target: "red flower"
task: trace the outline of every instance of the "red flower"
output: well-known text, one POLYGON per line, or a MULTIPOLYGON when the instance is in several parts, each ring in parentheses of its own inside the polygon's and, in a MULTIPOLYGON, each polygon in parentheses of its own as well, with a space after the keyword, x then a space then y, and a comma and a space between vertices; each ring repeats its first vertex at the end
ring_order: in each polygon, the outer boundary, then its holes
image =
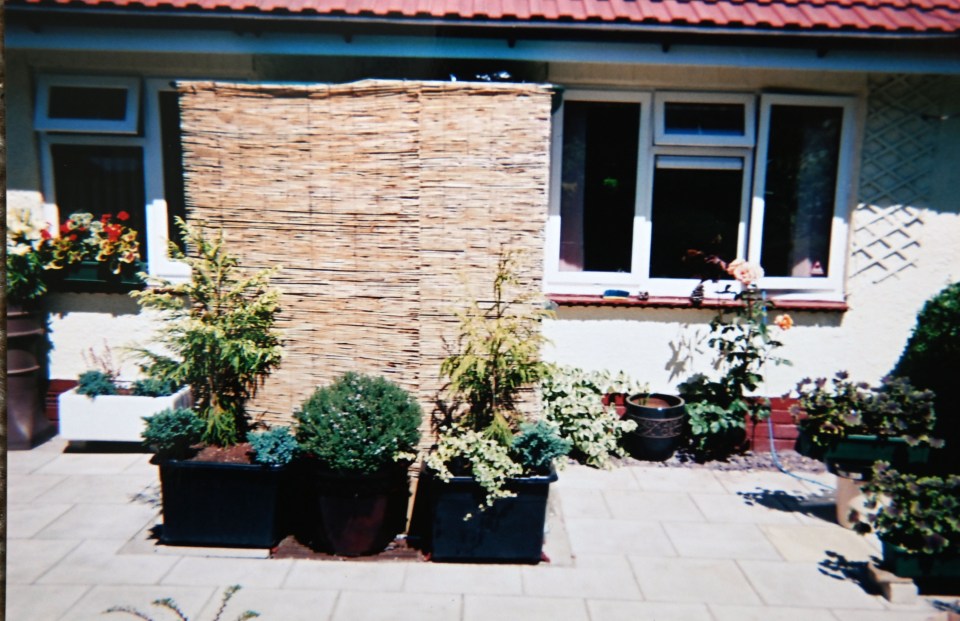
POLYGON ((67 238, 72 241, 73 241, 77 240, 78 236, 76 234, 72 234, 67 238))
POLYGON ((48 229, 44 229, 40 232, 42 239, 47 240, 51 239, 52 236, 48 229))
POLYGON ((72 230, 68 223, 65 223, 60 226, 60 230, 61 234, 66 234, 70 232, 72 230))
POLYGON ((131 217, 130 216, 126 211, 119 211, 116 218, 122 222, 127 220, 131 217))
POLYGON ((120 238, 122 231, 122 226, 118 225, 108 225, 110 224, 104 226, 104 229, 110 242, 115 242, 120 238))
POLYGON ((101 223, 106 224, 112 217, 112 215, 108 213, 106 213, 101 216, 101 223))

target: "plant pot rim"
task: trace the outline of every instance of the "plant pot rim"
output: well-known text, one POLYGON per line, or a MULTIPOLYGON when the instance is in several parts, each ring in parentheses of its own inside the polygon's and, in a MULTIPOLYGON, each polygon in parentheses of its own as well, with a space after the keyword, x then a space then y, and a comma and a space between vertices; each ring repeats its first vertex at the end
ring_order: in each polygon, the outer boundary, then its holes
MULTIPOLYGON (((555 467, 552 465, 548 474, 511 477, 507 479, 507 485, 540 485, 553 483, 558 480, 558 475, 555 467)), ((457 483, 459 484, 472 483, 476 481, 475 477, 471 475, 453 475, 446 483, 457 483)), ((443 482, 432 468, 427 467, 426 470, 439 481, 443 482)))
POLYGON ((163 459, 157 459, 155 463, 161 467, 170 467, 186 469, 228 469, 235 470, 244 469, 254 471, 281 471, 287 468, 290 464, 261 464, 253 463, 249 464, 239 463, 207 461, 203 461, 188 459, 167 458, 163 459))
POLYGON ((685 400, 678 395, 663 393, 638 393, 630 396, 626 399, 627 403, 635 407, 640 407, 660 411, 674 408, 685 405, 685 400), (649 399, 651 398, 660 399, 669 403, 674 402, 670 405, 660 406, 652 406, 638 403, 638 399, 649 399))

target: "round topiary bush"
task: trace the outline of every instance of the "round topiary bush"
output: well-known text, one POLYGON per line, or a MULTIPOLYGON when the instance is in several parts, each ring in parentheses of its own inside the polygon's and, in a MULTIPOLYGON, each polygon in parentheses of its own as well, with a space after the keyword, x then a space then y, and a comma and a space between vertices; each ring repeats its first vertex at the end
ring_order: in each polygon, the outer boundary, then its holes
POLYGON ((329 386, 319 388, 302 405, 294 415, 297 421, 297 438, 303 452, 314 457, 325 467, 334 472, 361 474, 376 472, 403 458, 411 458, 420 438, 421 408, 410 393, 384 378, 348 372, 329 386))

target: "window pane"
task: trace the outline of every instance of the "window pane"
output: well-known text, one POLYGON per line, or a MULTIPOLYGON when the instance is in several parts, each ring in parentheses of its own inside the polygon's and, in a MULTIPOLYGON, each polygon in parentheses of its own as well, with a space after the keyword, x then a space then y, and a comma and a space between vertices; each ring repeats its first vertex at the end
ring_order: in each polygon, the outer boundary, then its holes
POLYGON ((568 271, 630 272, 631 265, 640 108, 639 104, 583 102, 565 102, 562 173, 560 270, 568 271))
POLYGON ((48 117, 53 118, 101 120, 125 120, 128 93, 126 88, 106 88, 63 86, 52 86, 49 91, 48 117))
POLYGON ((726 261, 736 257, 738 228, 741 214, 743 173, 741 159, 740 169, 722 168, 681 168, 657 166, 654 174, 650 276, 656 278, 693 278, 699 276, 694 268, 683 261, 689 249, 717 255, 726 261))
POLYGON ((137 231, 140 244, 141 258, 146 256, 144 175, 142 151, 141 147, 90 145, 55 144, 51 147, 53 162, 55 192, 61 218, 64 222, 71 213, 88 212, 98 217, 106 213, 115 215, 125 210, 131 218, 124 223, 137 231))
POLYGON ((768 276, 823 277, 829 274, 829 252, 837 177, 840 138, 843 110, 839 108, 774 105, 771 110, 769 143, 765 180, 765 199, 761 263, 768 276))
POLYGON ((671 134, 719 135, 741 136, 745 134, 745 110, 743 104, 691 103, 665 102, 664 107, 664 133, 671 134))
POLYGON ((175 223, 175 217, 186 219, 186 210, 183 177, 182 152, 180 119, 177 93, 172 91, 160 92, 160 114, 164 183, 164 196, 167 204, 168 222, 168 239, 175 242, 183 249, 183 242, 181 232, 175 223))

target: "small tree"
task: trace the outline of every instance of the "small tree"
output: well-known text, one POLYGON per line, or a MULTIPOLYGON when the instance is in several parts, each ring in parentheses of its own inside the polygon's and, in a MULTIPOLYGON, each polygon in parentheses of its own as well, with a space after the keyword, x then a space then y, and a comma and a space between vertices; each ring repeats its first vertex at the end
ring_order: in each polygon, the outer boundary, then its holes
POLYGON ((142 369, 148 376, 191 386, 197 412, 206 424, 203 441, 216 446, 231 446, 245 439, 248 425, 245 406, 267 375, 279 365, 281 358, 281 340, 274 327, 279 308, 279 292, 269 288, 269 278, 274 270, 262 270, 251 276, 242 275, 236 258, 227 252, 222 230, 213 240, 204 236, 202 227, 193 227, 177 219, 192 254, 185 255, 171 244, 172 255, 190 265, 191 277, 188 282, 176 284, 163 280, 153 281, 156 287, 131 294, 143 308, 162 311, 164 324, 158 341, 169 354, 140 348, 138 352, 145 360, 142 369))

